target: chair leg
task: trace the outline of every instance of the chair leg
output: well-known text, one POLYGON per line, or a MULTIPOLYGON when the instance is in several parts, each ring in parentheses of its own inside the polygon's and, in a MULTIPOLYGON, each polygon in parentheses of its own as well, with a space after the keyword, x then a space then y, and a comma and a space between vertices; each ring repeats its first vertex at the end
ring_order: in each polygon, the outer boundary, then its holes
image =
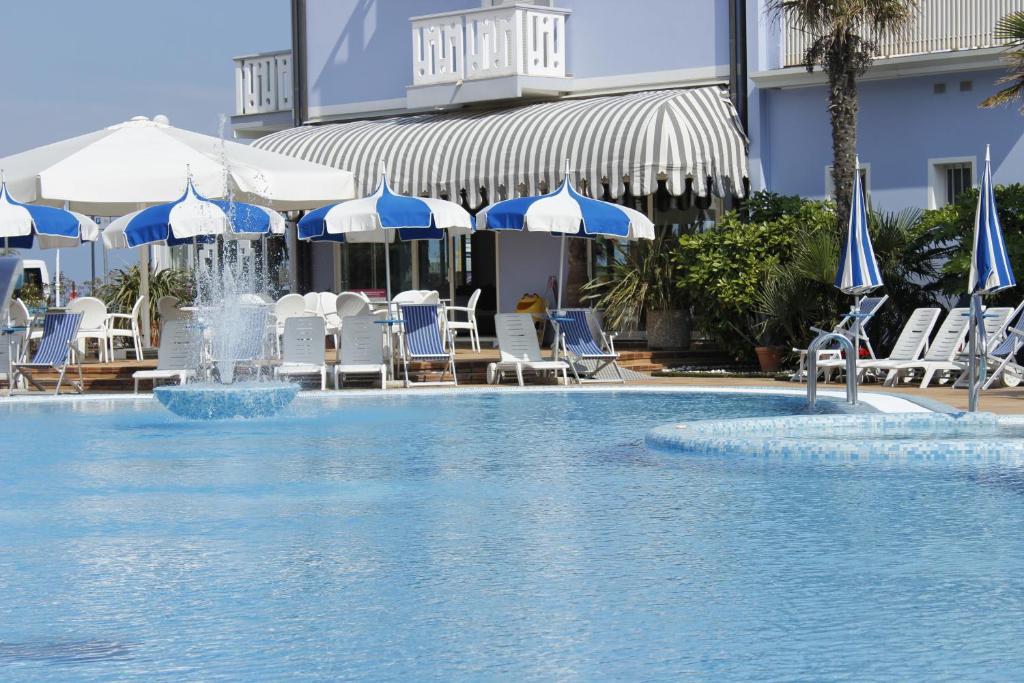
POLYGON ((928 387, 933 376, 935 371, 930 368, 926 368, 924 372, 920 386, 921 389, 924 389, 928 387))
POLYGON ((516 369, 516 373, 519 386, 524 386, 524 380, 522 368, 522 363, 517 363, 515 367, 516 369))

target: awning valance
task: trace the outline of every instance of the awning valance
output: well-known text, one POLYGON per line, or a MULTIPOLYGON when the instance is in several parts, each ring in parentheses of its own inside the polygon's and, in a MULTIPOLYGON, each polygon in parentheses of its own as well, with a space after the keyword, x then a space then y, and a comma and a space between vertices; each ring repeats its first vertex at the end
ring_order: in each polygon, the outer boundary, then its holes
POLYGON ((727 93, 716 86, 555 101, 482 112, 454 112, 298 127, 257 139, 253 146, 354 172, 359 195, 372 193, 383 160, 395 190, 407 194, 457 197, 464 188, 474 204, 479 200, 478 187, 487 187, 490 201, 554 189, 561 181, 566 159, 577 183, 585 182, 593 195, 600 196, 604 182, 613 198, 622 195, 628 178, 633 195, 653 194, 661 177, 672 195, 684 194, 689 177, 695 194, 705 194, 707 177, 715 194, 741 194, 742 181, 747 175, 746 138, 727 93))

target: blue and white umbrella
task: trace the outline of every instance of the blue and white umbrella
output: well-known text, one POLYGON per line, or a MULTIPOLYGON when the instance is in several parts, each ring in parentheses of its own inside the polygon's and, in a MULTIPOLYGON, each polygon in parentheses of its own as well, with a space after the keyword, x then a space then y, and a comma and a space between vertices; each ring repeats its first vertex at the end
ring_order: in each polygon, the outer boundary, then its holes
POLYGON ((173 246, 213 241, 218 235, 230 239, 256 239, 268 235, 285 233, 285 219, 277 212, 261 206, 223 200, 210 200, 198 194, 190 179, 182 196, 176 201, 150 207, 131 213, 112 222, 102 233, 106 248, 127 248, 155 244, 173 246))
MULTIPOLYGON (((469 235, 473 230, 473 220, 470 214, 456 203, 441 199, 404 196, 393 192, 388 185, 386 175, 382 173, 381 181, 374 193, 366 197, 328 205, 307 213, 298 223, 298 237, 303 240, 360 243, 389 243, 397 239, 404 241, 428 239, 444 239, 448 236, 469 235)), ((387 299, 391 301, 390 258, 385 258, 387 299)))
POLYGON ((545 232, 561 235, 557 307, 561 308, 564 277, 565 237, 592 237, 601 236, 625 240, 654 239, 655 232, 653 223, 642 213, 634 209, 583 196, 574 189, 569 181, 567 167, 565 179, 556 190, 545 195, 508 199, 484 208, 476 215, 478 229, 545 232))
POLYGON ((93 242, 98 239, 100 232, 95 222, 81 214, 54 207, 28 205, 17 201, 10 196, 5 182, 0 182, 0 244, 5 248, 27 249, 35 246, 46 249, 72 247, 87 241, 93 242))
POLYGON ((835 286, 848 295, 859 296, 866 294, 882 286, 883 282, 877 263, 868 229, 868 215, 860 176, 858 159, 855 172, 853 192, 847 237, 842 248, 838 270, 835 279, 835 286))
POLYGON ((1015 286, 1015 278, 1011 267, 997 210, 991 174, 990 147, 986 146, 985 165, 982 178, 976 215, 972 257, 968 286, 968 291, 971 296, 971 317, 969 345, 969 411, 976 411, 981 386, 985 380, 986 364, 978 362, 978 351, 985 349, 986 345, 981 298, 983 294, 991 294, 1015 286))

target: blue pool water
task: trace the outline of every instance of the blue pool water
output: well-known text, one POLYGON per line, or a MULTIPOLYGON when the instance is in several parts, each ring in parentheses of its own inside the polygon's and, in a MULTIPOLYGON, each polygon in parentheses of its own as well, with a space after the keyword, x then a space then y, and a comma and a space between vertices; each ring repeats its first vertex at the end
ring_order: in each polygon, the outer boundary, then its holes
POLYGON ((829 680, 1020 680, 1024 670, 1024 469, 1000 463, 813 461, 663 453, 646 449, 643 436, 654 426, 685 419, 769 416, 799 413, 802 400, 748 395, 557 392, 526 393, 469 392, 458 396, 343 396, 323 402, 301 397, 278 418, 205 424, 177 419, 154 402, 0 405, 4 436, 0 486, 0 681, 147 680, 829 680))

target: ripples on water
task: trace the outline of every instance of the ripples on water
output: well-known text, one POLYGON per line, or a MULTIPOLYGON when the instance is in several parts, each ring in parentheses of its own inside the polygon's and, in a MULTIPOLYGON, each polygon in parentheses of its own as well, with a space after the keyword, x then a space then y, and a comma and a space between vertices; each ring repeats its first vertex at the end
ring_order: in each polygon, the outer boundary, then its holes
POLYGON ((731 395, 551 393, 343 399, 327 404, 299 399, 285 418, 211 425, 182 422, 146 404, 71 410, 66 406, 2 407, 5 439, 0 490, 0 680, 510 679, 527 680, 634 680, 1019 679, 1023 676, 1024 475, 1014 466, 919 462, 822 462, 687 457, 646 451, 642 435, 653 425, 699 416, 721 418, 798 412, 799 400, 731 395))

